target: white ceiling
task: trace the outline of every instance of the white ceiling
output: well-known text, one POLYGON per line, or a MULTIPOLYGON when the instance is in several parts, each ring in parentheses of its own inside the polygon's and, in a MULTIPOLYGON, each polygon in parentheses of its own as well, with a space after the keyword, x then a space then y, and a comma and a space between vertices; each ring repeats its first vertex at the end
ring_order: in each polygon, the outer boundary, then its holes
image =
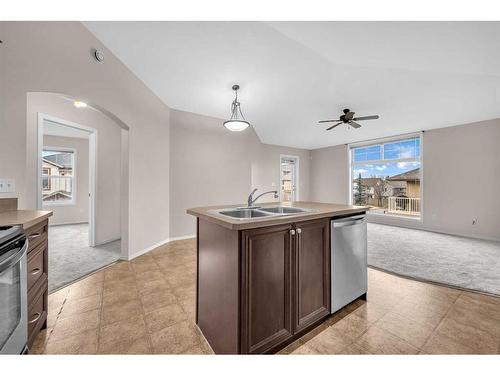
POLYGON ((310 149, 490 119, 500 117, 500 23, 447 22, 84 22, 85 26, 92 32, 171 108, 222 118, 228 118, 233 95, 231 87, 235 82, 241 85, 240 96, 243 113, 264 143, 290 146, 310 149), (337 118, 343 108, 350 108, 359 116, 379 114, 380 120, 363 122, 363 128, 356 130, 341 126, 325 133, 326 126, 317 124, 317 120, 337 118))
POLYGON ((43 126, 43 134, 46 135, 66 137, 76 138, 80 138, 89 139, 89 132, 68 126, 62 125, 51 121, 45 120, 43 126))

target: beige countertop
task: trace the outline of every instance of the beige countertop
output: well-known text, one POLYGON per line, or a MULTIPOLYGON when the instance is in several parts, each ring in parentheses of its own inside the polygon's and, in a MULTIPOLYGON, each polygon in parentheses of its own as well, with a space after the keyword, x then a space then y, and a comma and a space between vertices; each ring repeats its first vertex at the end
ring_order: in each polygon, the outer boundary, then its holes
POLYGON ((32 210, 14 210, 8 211, 0 212, 0 226, 18 225, 22 225, 24 229, 28 228, 40 222, 53 215, 52 211, 32 210))
POLYGON ((236 230, 248 229, 281 224, 311 220, 321 218, 333 217, 364 212, 370 209, 366 206, 359 206, 313 202, 291 202, 281 203, 271 203, 255 204, 260 207, 270 207, 280 205, 280 206, 295 207, 306 209, 311 211, 306 212, 280 216, 270 216, 247 219, 241 219, 233 218, 214 212, 214 210, 242 207, 245 205, 223 205, 191 208, 187 210, 187 213, 205 220, 216 223, 229 229, 236 230))

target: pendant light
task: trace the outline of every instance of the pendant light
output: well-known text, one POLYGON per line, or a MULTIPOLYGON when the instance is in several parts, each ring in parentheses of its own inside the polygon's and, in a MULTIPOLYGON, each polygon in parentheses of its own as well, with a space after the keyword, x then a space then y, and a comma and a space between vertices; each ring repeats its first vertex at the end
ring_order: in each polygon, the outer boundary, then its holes
POLYGON ((241 111, 240 104, 238 101, 238 95, 239 85, 233 85, 232 88, 235 92, 235 98, 232 103, 231 108, 231 116, 229 120, 223 123, 224 127, 231 131, 242 131, 248 128, 250 124, 248 121, 246 121, 241 111))

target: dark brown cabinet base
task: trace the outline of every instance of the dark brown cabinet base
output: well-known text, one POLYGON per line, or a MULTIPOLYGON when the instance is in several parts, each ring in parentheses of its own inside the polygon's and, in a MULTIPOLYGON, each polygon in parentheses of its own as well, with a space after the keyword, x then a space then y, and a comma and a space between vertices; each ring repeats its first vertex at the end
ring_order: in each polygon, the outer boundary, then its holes
POLYGON ((48 305, 48 219, 24 230, 28 239, 27 273, 28 299, 28 340, 27 345, 29 349, 32 345, 37 335, 41 329, 46 328, 48 305))
POLYGON ((330 304, 330 218, 240 231, 234 231, 198 218, 198 269, 197 292, 197 323, 216 353, 273 353, 307 332, 329 316, 330 304))

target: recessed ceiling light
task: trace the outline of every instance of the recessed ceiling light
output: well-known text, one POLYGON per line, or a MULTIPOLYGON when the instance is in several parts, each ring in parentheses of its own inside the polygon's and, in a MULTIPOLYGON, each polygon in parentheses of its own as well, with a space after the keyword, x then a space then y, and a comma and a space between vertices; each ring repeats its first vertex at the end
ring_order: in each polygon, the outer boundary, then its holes
POLYGON ((80 108, 85 108, 87 107, 87 103, 86 103, 82 101, 76 100, 77 101, 73 101, 75 102, 73 103, 75 107, 80 108))

